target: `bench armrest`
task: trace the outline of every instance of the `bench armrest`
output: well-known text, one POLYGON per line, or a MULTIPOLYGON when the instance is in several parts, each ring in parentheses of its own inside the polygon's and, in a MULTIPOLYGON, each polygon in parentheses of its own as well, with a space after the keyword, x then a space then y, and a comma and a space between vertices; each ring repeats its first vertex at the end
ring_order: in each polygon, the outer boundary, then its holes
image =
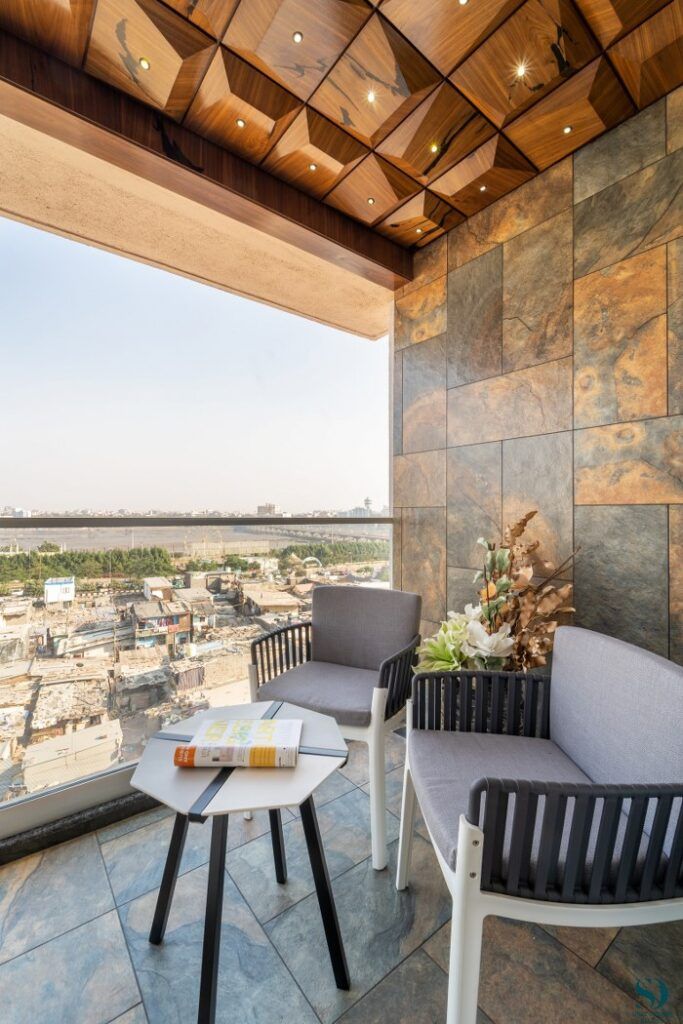
POLYGON ((585 904, 621 904, 683 897, 683 784, 621 785, 557 783, 491 778, 482 778, 471 786, 467 819, 483 830, 481 889, 526 898, 585 904))
POLYGON ((259 686, 270 681, 286 671, 310 660, 311 654, 311 623, 308 621, 279 627, 251 642, 251 663, 256 669, 257 682, 259 686))
POLYGON ((404 708, 409 694, 413 668, 417 649, 420 643, 420 636, 416 635, 403 649, 382 662, 379 669, 378 687, 388 689, 386 704, 385 719, 390 719, 404 708))
POLYGON ((495 671, 462 670, 449 673, 419 673, 413 678, 412 699, 412 728, 421 729, 518 735, 543 738, 549 738, 549 712, 550 676, 538 673, 522 673, 495 671))

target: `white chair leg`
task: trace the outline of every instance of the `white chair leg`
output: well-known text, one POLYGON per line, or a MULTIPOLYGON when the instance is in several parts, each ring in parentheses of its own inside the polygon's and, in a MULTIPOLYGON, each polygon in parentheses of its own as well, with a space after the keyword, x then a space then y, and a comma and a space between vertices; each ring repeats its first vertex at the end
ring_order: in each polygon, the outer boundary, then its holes
POLYGON ((243 817, 245 821, 249 821, 252 820, 253 816, 252 811, 248 810, 243 812, 243 817))
POLYGON ((386 805, 384 751, 384 738, 382 734, 371 736, 368 744, 369 760, 372 861, 374 870, 381 870, 385 868, 387 863, 386 840, 386 805))
POLYGON ((409 874, 414 828, 414 818, 416 797, 411 775, 406 761, 405 769, 402 801, 396 887, 399 891, 406 888, 409 874))
POLYGON ((250 702, 254 704, 257 700, 258 680, 258 673, 257 666, 250 664, 248 667, 248 677, 250 696, 250 702))
POLYGON ((479 913, 465 914, 454 900, 451 929, 451 940, 449 964, 448 997, 446 1024, 476 1024, 482 941, 483 919, 479 913))

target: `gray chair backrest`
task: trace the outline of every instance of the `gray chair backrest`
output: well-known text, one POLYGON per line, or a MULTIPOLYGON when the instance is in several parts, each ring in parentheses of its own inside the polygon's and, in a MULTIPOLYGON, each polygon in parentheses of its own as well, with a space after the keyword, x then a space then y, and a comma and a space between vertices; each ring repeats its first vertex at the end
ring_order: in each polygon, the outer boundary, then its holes
POLYGON ((550 698, 550 737, 595 783, 683 783, 683 668, 659 656, 614 638, 576 627, 561 627, 557 631, 553 653, 550 698))
POLYGON ((398 591, 348 586, 319 586, 314 589, 312 597, 312 660, 330 662, 351 667, 377 670, 382 661, 404 648, 418 634, 421 610, 421 598, 416 594, 398 591))

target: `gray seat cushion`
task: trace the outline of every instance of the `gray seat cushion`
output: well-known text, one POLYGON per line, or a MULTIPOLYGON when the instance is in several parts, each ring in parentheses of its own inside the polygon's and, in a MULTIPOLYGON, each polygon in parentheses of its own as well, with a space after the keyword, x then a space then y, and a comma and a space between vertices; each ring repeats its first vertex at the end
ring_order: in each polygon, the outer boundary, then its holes
POLYGON ((368 726, 370 719, 373 689, 378 684, 378 672, 324 662, 310 661, 286 672, 260 687, 258 693, 258 700, 283 700, 333 717, 341 724, 357 726, 368 726))
POLYGON ((319 662, 327 662, 361 669, 378 670, 382 661, 401 651, 419 632, 421 600, 418 595, 402 591, 343 586, 319 586, 314 589, 312 599, 312 658, 319 662))
POLYGON ((433 838, 447 864, 455 870, 459 822, 460 814, 467 814, 470 786, 484 776, 554 782, 588 783, 592 781, 551 741, 516 736, 412 730, 409 736, 408 754, 415 790, 423 816, 433 838))

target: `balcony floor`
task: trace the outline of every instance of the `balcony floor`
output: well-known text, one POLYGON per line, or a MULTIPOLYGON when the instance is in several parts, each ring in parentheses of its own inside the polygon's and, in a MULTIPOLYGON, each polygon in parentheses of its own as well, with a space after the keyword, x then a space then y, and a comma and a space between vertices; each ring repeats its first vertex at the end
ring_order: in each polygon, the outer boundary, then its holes
MULTIPOLYGON (((286 887, 275 882, 266 814, 230 821, 219 986, 218 1022, 318 1024, 438 1024, 445 1021, 449 902, 437 863, 420 823, 414 847, 411 889, 398 895, 394 883, 404 740, 394 736, 388 754, 390 869, 378 874, 371 869, 366 748, 354 743, 348 765, 318 791, 316 803, 352 979, 352 992, 342 994, 334 986, 300 824, 294 813, 284 815, 289 878, 286 887)), ((160 808, 0 868, 0 1017, 4 1024, 171 1024, 196 1020, 210 826, 191 825, 165 941, 160 948, 146 942, 172 824, 170 813, 160 808)), ((533 1024, 556 1020, 568 1024, 627 1024, 683 1021, 683 923, 622 930, 547 929, 490 918, 485 932, 478 1024, 533 1024), (669 990, 668 1002, 656 1011, 636 994, 636 981, 661 980, 669 990)))

